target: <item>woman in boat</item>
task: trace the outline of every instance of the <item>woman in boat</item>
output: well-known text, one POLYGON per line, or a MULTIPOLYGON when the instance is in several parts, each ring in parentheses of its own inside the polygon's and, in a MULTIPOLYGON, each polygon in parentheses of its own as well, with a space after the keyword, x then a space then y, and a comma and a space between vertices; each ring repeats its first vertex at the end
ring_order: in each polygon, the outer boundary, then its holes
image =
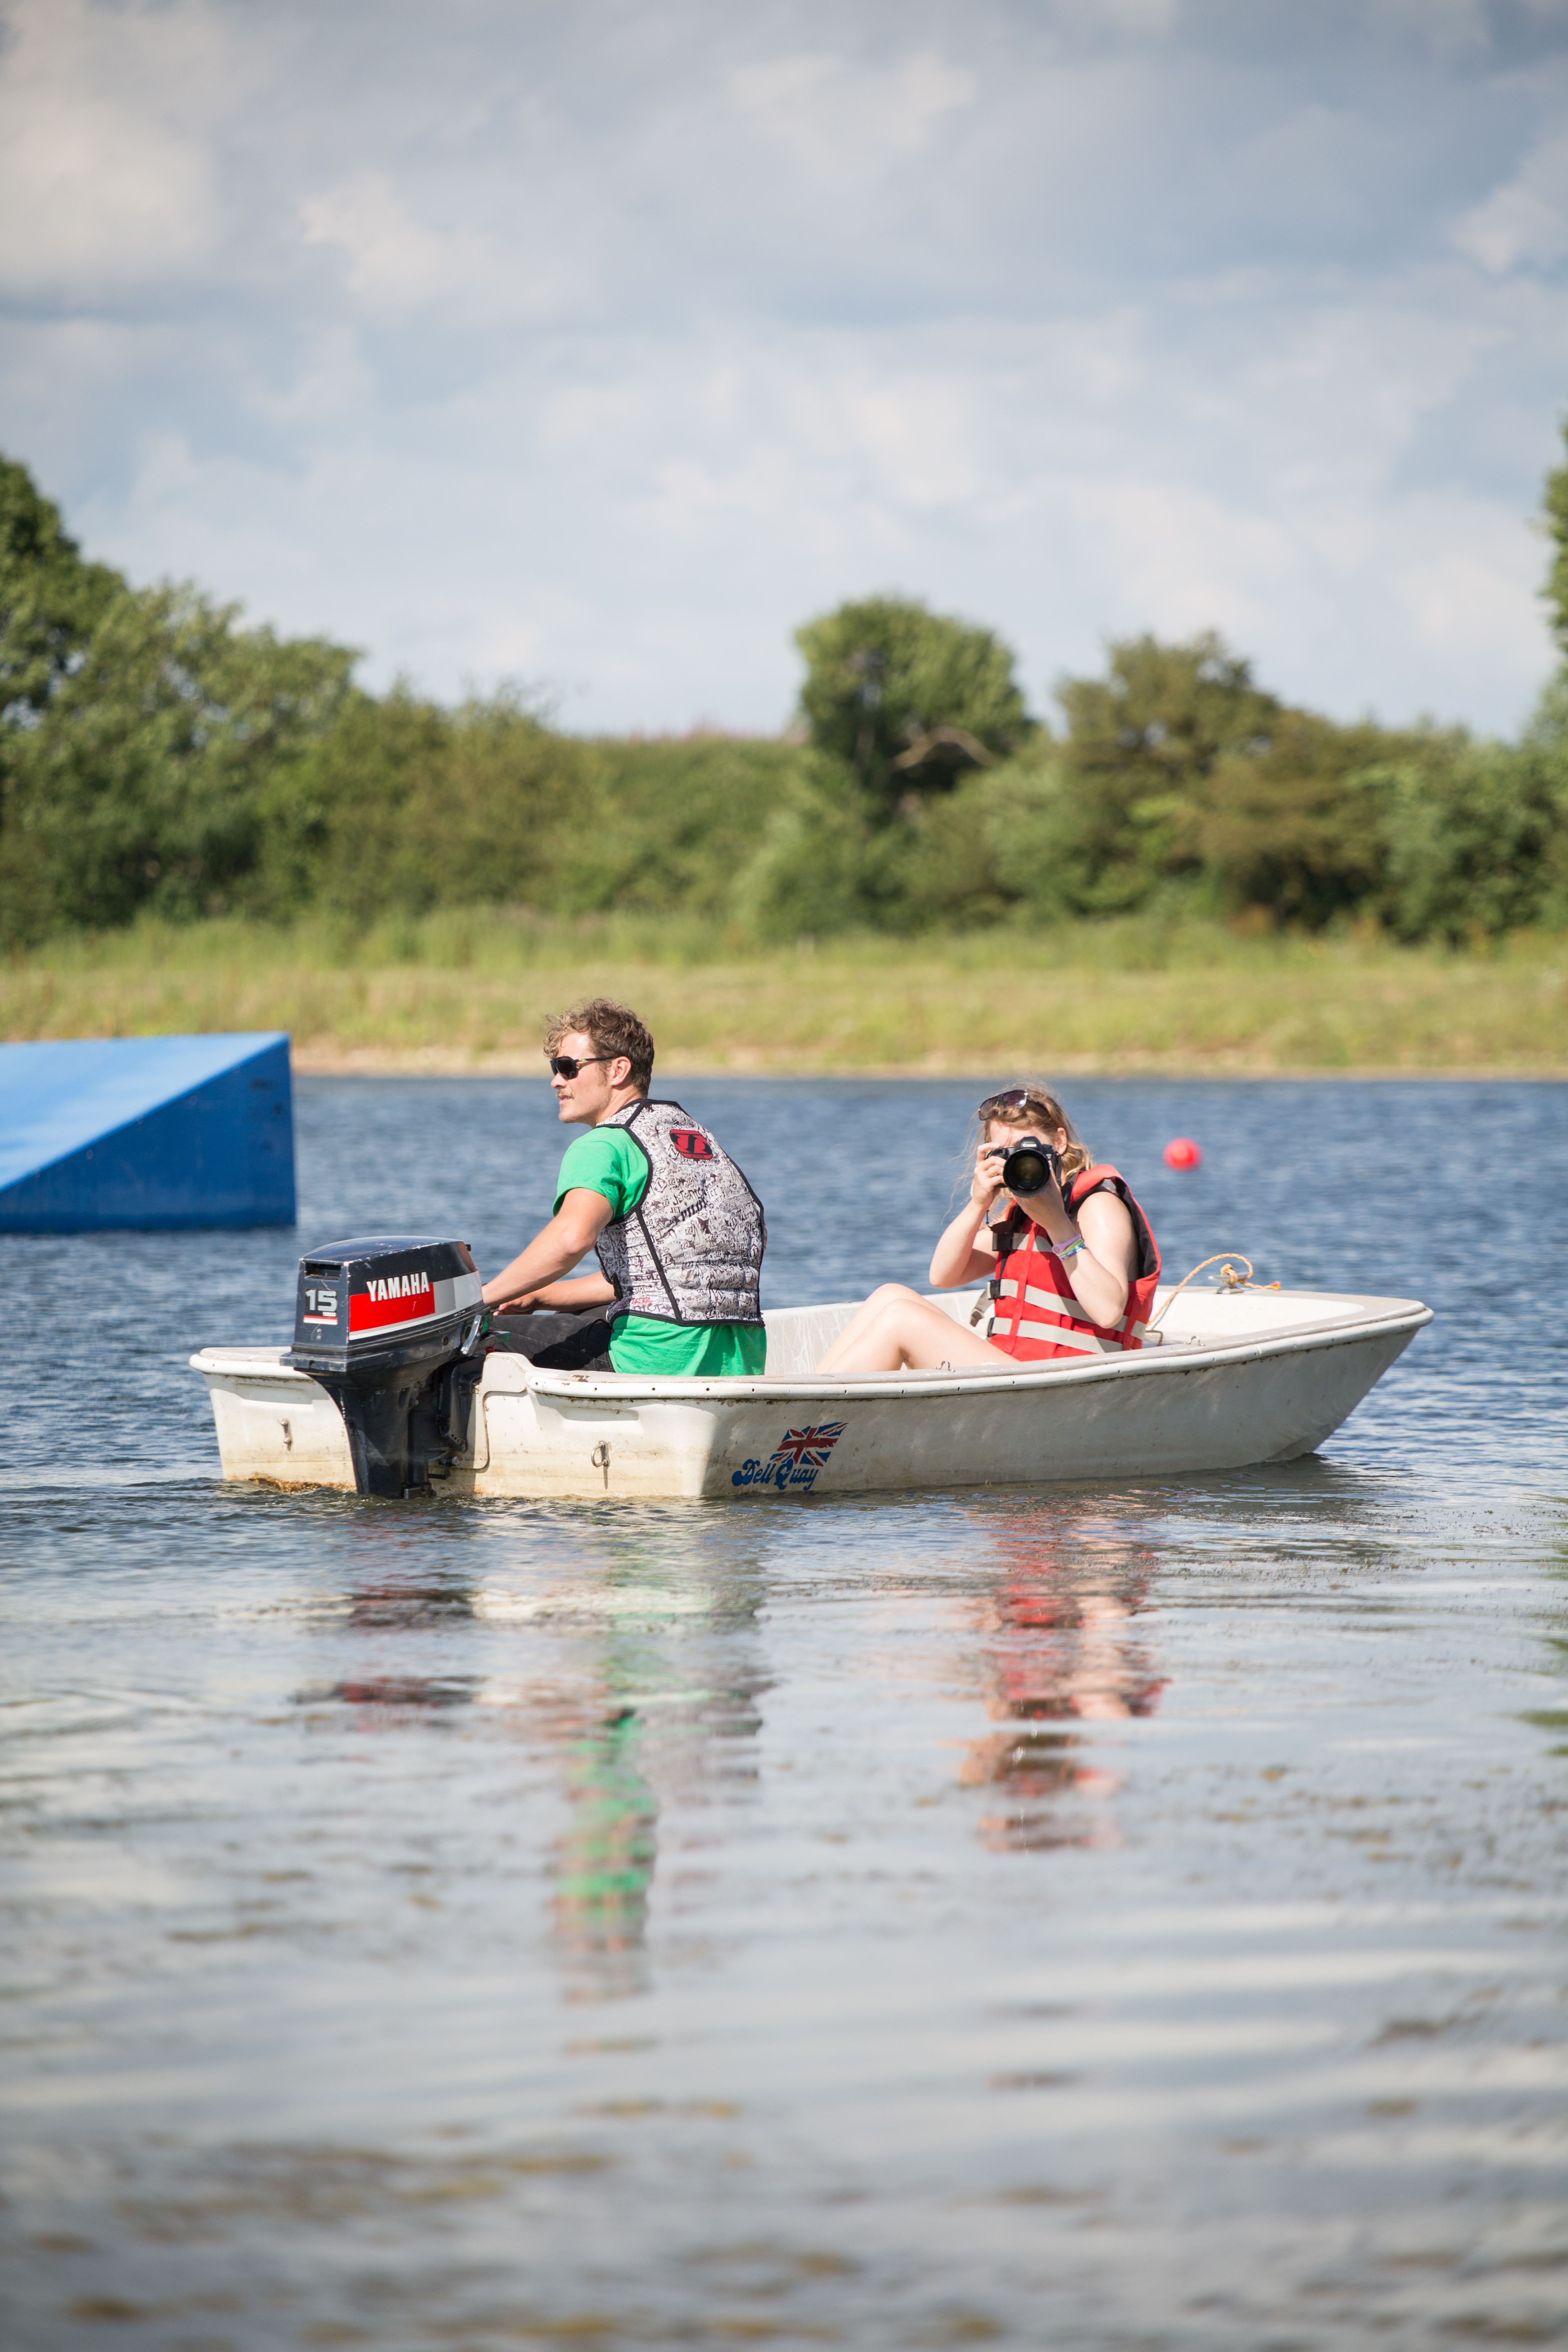
POLYGON ((1008 1368, 1068 1358, 1112 1354, 1143 1346, 1160 1265, 1160 1255, 1146 1218, 1117 1169, 1094 1160, 1057 1097, 1035 1084, 991 1096, 977 1109, 979 1133, 968 1200, 936 1244, 929 1276, 934 1289, 956 1288, 984 1278, 990 1286, 972 1322, 985 1318, 984 1331, 963 1326, 907 1286, 884 1285, 864 1303, 816 1369, 826 1375, 851 1377, 913 1369, 1008 1368), (1020 1190, 1005 1191, 1002 1175, 1008 1154, 1026 1143, 1046 1147, 1033 1170, 1015 1169, 1020 1190), (1039 1190, 1022 1189, 1042 1168, 1047 1179, 1039 1190))

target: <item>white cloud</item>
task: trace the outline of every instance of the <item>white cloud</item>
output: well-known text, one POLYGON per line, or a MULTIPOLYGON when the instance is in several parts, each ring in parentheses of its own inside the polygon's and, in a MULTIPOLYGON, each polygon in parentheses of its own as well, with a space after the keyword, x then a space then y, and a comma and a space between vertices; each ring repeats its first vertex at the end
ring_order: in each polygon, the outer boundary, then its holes
POLYGON ((345 284, 361 307, 371 315, 395 318, 431 309, 456 313, 466 320, 513 320, 546 313, 556 296, 560 278, 533 253, 508 248, 499 238, 466 223, 443 230, 423 222, 386 173, 366 168, 302 200, 299 211, 305 243, 333 247, 342 252, 345 284))
POLYGON ((1516 534, 1505 530, 1495 513, 1468 501, 1467 512, 1455 501, 1439 505, 1425 503, 1398 516, 1398 546, 1384 545, 1394 593, 1408 614, 1419 645, 1448 677, 1472 688, 1490 672, 1520 669, 1520 646, 1540 642, 1545 633, 1534 564, 1523 565, 1516 534))
POLYGON ((291 627, 331 630, 443 691, 504 667, 568 682, 579 724, 776 723, 793 695, 792 626, 847 593, 900 585, 1000 627, 1022 650, 1037 703, 1057 670, 1093 663, 1105 633, 1222 626, 1279 689, 1330 709, 1518 719, 1550 657, 1532 588, 1544 557, 1528 525, 1568 382, 1568 319, 1556 291, 1568 254, 1568 80, 1541 24, 1476 0, 1300 10, 1284 0, 1041 0, 772 2, 766 11, 590 0, 582 10, 238 0, 0 0, 0 277, 15 305, 0 358, 0 443, 35 463, 84 538, 141 576, 190 573, 291 627))
POLYGON ((1528 157, 1522 169, 1508 183, 1497 188, 1459 219, 1451 233, 1457 247, 1495 276, 1523 267, 1549 268, 1568 255, 1568 140, 1557 139, 1544 144, 1528 157))
POLYGON ((1116 30, 1144 36, 1169 34, 1176 25, 1179 14, 1179 0, 1100 0, 1103 16, 1116 30))
POLYGON ((974 103, 978 87, 975 74, 921 48, 884 66, 864 66, 844 56, 825 51, 736 65, 727 77, 732 105, 752 130, 781 145, 807 179, 831 189, 880 180, 892 169, 927 153, 944 118, 974 103))
MULTIPOLYGON (((14 294, 68 299, 88 293, 118 294, 185 276, 217 252, 226 232, 213 163, 212 126, 188 100, 193 81, 212 82, 219 51, 244 86, 254 79, 244 62, 248 42, 231 49, 211 11, 199 5, 108 12, 80 0, 20 0, 5 14, 6 47, 0 54, 0 286, 14 294)), ((229 104, 243 93, 230 85, 229 104)))
POLYGON ((347 287, 372 309, 394 312, 418 308, 439 297, 455 269, 466 278, 483 258, 482 248, 473 236, 445 237, 416 220, 386 173, 366 169, 302 201, 299 211, 306 243, 335 246, 342 252, 347 287))

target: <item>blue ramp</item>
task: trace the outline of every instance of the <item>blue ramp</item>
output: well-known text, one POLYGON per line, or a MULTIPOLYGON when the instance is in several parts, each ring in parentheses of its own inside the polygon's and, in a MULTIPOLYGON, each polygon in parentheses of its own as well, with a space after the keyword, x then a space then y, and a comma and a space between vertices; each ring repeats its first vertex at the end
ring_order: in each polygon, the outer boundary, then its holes
POLYGON ((291 1091, 287 1035, 280 1032, 0 1045, 0 1233, 69 1233, 112 1228, 168 1229, 292 1224, 296 1216, 291 1091))

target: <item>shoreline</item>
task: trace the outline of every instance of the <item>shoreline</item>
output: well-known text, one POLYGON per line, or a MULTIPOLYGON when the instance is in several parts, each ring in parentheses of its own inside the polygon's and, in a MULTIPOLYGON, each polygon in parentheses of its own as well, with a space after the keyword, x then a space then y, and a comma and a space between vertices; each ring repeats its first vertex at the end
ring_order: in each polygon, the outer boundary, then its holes
MULTIPOLYGON (((1191 1082, 1207 1079, 1301 1081, 1344 1081, 1568 1082, 1568 1059, 1559 1064, 1418 1065, 1406 1064, 1289 1065, 1242 1055, 1198 1060, 1131 1055, 1111 1059, 1068 1055, 1049 1061, 1050 1073, 1064 1078, 1163 1078, 1191 1082)), ((290 1067, 295 1077, 396 1077, 528 1079, 547 1083, 538 1053, 470 1056, 437 1049, 329 1048, 290 1048, 290 1067)), ((673 1051, 660 1055, 655 1078, 836 1079, 847 1082, 910 1080, 993 1082, 998 1068, 946 1059, 858 1066, 827 1065, 759 1053, 724 1060, 694 1057, 673 1051)))

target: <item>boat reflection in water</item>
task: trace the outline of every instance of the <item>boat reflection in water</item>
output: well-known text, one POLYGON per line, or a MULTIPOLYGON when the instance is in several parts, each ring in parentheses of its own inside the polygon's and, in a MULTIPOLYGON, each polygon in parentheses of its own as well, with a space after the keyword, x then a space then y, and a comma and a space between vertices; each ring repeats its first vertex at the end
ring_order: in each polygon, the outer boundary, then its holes
MULTIPOLYGON (((435 1711, 478 1705, 516 1711, 531 1742, 544 1735, 555 1757, 569 1821, 554 1849, 554 1934, 565 1972, 568 1999, 619 1999, 647 1990, 646 1937, 647 1901, 657 1859, 658 1798, 637 1764, 646 1722, 636 1706, 615 1704, 616 1665, 613 1643, 607 1645, 601 1684, 565 1701, 558 1692, 469 1678, 357 1675, 300 1696, 314 1706, 333 1699, 357 1710, 359 1730, 386 1730, 435 1711)), ((382 1623, 390 1596, 383 1592, 363 1597, 382 1623)))
MULTIPOLYGON (((637 1706, 627 1705, 597 1713, 586 1704, 565 1711, 556 1728, 557 1754, 570 1818, 555 1847, 554 1937, 567 1999, 581 2000, 630 1998, 649 1989, 647 1944, 649 1895, 658 1858, 658 1797, 638 1766, 647 1725, 637 1706)), ((617 1667, 612 1642, 603 1663, 601 1703, 613 1699, 617 1667)))
POLYGON ((1114 1818, 1103 1808, 1120 1786, 1119 1777, 1089 1758, 1097 1749, 1066 1725, 1152 1715, 1166 1685, 1134 1621, 1145 1604, 1153 1560, 1141 1546, 1078 1536, 1005 1538, 998 1546, 1003 1570, 966 1614, 983 1639, 979 1653, 986 1714, 1007 1727, 968 1745, 959 1776, 962 1786, 998 1789, 1006 1809, 982 1816, 979 1835, 994 1852, 1115 1843, 1114 1818))
POLYGON ((687 1577, 673 1587, 660 1546, 617 1538, 606 1544, 599 1575, 513 1587, 474 1576, 404 1580, 380 1562, 330 1610, 339 1627, 376 1645, 391 1631, 458 1625, 487 1628, 526 1671, 486 1675, 386 1674, 364 1664, 297 1694, 301 1704, 353 1708, 356 1731, 390 1733, 456 1709, 480 1707, 507 1722, 521 1747, 546 1768, 542 1786, 530 1774, 515 1790, 520 1834, 552 1812, 565 1820, 541 1856, 552 1885, 550 1925, 563 1999, 575 2002, 623 2000, 649 1990, 648 1908, 658 1856, 660 1804, 701 1802, 704 1784, 755 1781, 755 1765, 731 1744, 755 1738, 763 1674, 735 1670, 734 1636, 756 1616, 759 1591, 744 1559, 710 1586, 687 1577), (689 1639, 709 1625, 723 1628, 728 1672, 693 1689, 689 1639))

